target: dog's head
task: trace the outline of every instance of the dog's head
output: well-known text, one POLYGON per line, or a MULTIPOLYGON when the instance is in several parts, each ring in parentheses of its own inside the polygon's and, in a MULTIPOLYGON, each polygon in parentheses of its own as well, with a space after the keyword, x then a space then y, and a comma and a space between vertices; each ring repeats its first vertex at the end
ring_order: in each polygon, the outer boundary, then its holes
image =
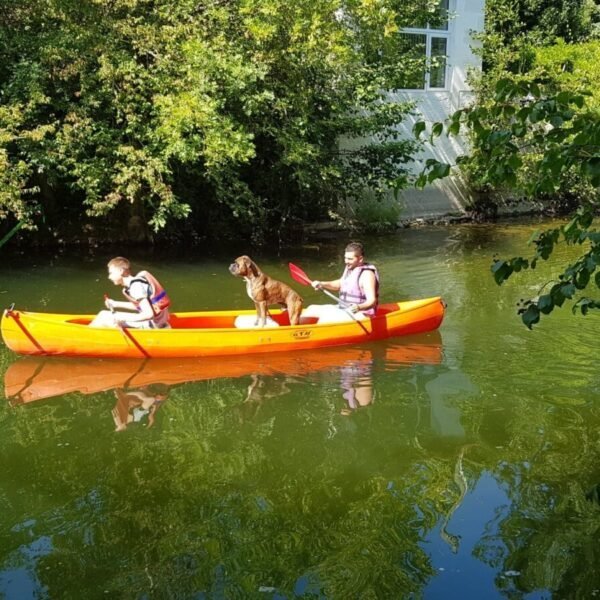
POLYGON ((245 255, 235 258, 235 260, 229 267, 229 272, 235 276, 242 277, 255 277, 259 275, 259 270, 256 264, 249 256, 245 255))

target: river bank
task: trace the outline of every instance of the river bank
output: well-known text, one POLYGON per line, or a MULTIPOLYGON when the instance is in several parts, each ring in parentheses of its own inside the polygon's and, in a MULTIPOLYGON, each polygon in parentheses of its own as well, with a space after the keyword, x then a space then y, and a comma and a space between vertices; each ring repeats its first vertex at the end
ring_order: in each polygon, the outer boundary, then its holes
POLYGON ((395 230, 427 226, 448 226, 473 223, 497 223, 551 219, 567 213, 549 209, 539 202, 505 201, 499 203, 483 200, 476 203, 474 208, 431 190, 426 190, 398 200, 399 208, 396 212, 397 218, 384 220, 375 210, 370 214, 373 220, 341 217, 337 219, 284 223, 266 233, 253 235, 245 231, 236 231, 234 223, 213 223, 208 232, 199 232, 189 220, 171 222, 162 231, 154 232, 138 217, 131 217, 121 228, 111 218, 58 223, 42 221, 36 231, 12 226, 1 228, 0 249, 5 252, 38 249, 43 252, 44 248, 100 248, 167 247, 171 248, 184 247, 220 246, 253 248, 270 247, 290 247, 313 242, 332 235, 354 237, 377 233, 391 233, 395 230))

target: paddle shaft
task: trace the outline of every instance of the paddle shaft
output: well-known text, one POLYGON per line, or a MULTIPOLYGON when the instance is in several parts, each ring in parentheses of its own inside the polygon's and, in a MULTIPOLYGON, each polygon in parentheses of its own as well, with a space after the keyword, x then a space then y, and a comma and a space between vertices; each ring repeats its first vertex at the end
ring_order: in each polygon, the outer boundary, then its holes
MULTIPOLYGON (((349 310, 350 304, 342 300, 321 286, 318 289, 339 303, 340 307, 362 328, 365 333, 369 333, 363 323, 349 310)), ((290 272, 293 278, 300 283, 312 286, 312 281, 304 271, 296 265, 289 263, 290 272)))
POLYGON ((348 308, 352 305, 342 300, 338 297, 321 286, 320 288, 316 288, 321 291, 331 298, 338 302, 343 308, 348 308))
POLYGON ((365 326, 355 315, 350 309, 351 304, 347 303, 348 302, 343 301, 327 290, 321 287, 320 290, 330 297, 337 301, 342 309, 362 328, 365 333, 369 333, 365 326))
MULTIPOLYGON (((289 268, 293 279, 304 285, 308 285, 312 286, 312 281, 304 271, 296 265, 289 263, 289 268)), ((319 287, 318 289, 340 304, 342 306, 349 307, 350 304, 331 293, 323 287, 319 287)))
MULTIPOLYGON (((117 328, 119 329, 126 340, 130 340, 133 344, 141 353, 146 359, 151 357, 133 336, 129 330, 123 325, 117 324, 117 328)), ((114 306, 111 304, 109 307, 111 313, 115 314, 114 306)), ((109 299, 108 295, 106 293, 104 296, 105 301, 109 299)))

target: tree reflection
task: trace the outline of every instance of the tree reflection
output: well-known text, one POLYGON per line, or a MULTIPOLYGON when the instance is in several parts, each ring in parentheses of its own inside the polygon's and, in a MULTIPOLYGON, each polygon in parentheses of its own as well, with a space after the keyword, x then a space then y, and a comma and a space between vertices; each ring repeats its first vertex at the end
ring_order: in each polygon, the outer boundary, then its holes
MULTIPOLYGON (((74 391, 57 402, 39 403, 39 411, 21 411, 5 430, 12 442, 1 462, 10 491, 24 488, 19 473, 27 473, 26 499, 8 498, 6 540, 23 543, 18 537, 52 538, 51 551, 36 562, 36 576, 50 595, 79 590, 78 583, 91 573, 90 595, 131 591, 130 595, 166 596, 175 588, 180 596, 220 594, 224 597, 253 597, 261 592, 291 596, 298 590, 327 597, 390 597, 420 595, 436 571, 424 540, 440 539, 459 555, 470 552, 497 571, 496 588, 510 592, 567 589, 567 582, 593 592, 594 574, 585 575, 576 562, 598 558, 592 537, 598 530, 597 506, 584 498, 595 479, 574 483, 585 472, 593 474, 592 454, 577 451, 575 441, 583 430, 578 422, 564 438, 551 432, 551 418, 564 420, 569 408, 542 415, 523 406, 509 418, 482 403, 479 388, 458 369, 388 360, 393 351, 386 347, 385 358, 363 349, 319 371, 298 375, 298 369, 268 373, 255 367, 243 376, 169 385, 169 401, 160 409, 162 417, 147 434, 133 421, 126 436, 114 436, 107 427, 98 428, 96 414, 106 423, 108 401, 113 406, 115 393, 128 409, 148 408, 156 384, 137 385, 150 377, 146 367, 119 375, 120 387, 89 395, 74 391), (460 511, 480 480, 487 475, 502 485, 513 504, 490 525, 474 547, 460 540, 464 527, 460 511), (350 409, 347 392, 366 387, 377 401, 364 411, 357 400, 349 420, 339 408, 350 409), (572 463, 548 449, 559 446, 572 463), (17 532, 11 530, 16 522, 30 523, 17 532), (160 505, 160 518, 147 508, 160 505), (44 444, 51 430, 55 441, 44 444), (574 556, 560 554, 566 546, 574 556), (125 568, 114 571, 115 560, 125 568)), ((86 390, 113 380, 92 370, 93 377, 70 365, 71 382, 86 390)), ((49 376, 26 389, 48 390, 54 380, 49 376)), ((161 376, 175 378, 171 365, 161 376)), ((593 449, 592 436, 580 440, 593 449)))

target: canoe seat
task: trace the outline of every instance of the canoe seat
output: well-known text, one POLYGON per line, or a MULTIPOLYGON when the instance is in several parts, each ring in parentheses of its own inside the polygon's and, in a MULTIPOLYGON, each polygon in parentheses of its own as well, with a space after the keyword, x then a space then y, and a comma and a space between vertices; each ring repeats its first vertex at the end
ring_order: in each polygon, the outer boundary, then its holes
POLYGON ((299 324, 302 325, 313 325, 318 323, 319 322, 319 318, 315 316, 301 316, 300 319, 299 324))
MULTIPOLYGON (((257 328, 256 321, 256 315, 240 315, 235 318, 234 324, 234 328, 247 329, 257 328)), ((275 321, 269 316, 267 316, 266 327, 279 327, 279 323, 275 321)))

